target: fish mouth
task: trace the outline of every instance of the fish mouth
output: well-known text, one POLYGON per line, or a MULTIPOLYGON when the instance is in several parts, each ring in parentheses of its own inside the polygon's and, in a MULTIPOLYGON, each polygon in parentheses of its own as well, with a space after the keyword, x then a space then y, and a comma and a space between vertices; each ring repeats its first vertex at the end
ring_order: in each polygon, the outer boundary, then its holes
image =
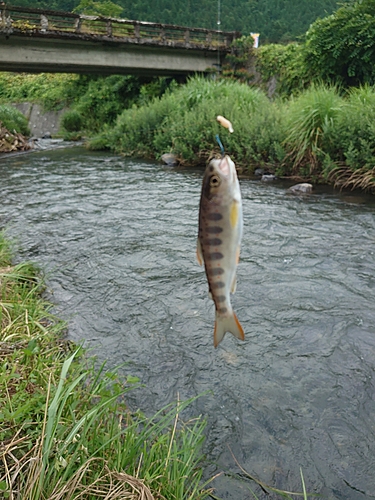
POLYGON ((218 168, 221 174, 225 176, 226 178, 230 179, 234 182, 235 182, 237 178, 237 174, 236 169, 233 162, 231 161, 230 157, 226 155, 219 160, 218 168))
POLYGON ((232 172, 233 175, 232 163, 229 157, 227 156, 223 156, 219 161, 218 168, 221 174, 227 177, 229 177, 232 172))

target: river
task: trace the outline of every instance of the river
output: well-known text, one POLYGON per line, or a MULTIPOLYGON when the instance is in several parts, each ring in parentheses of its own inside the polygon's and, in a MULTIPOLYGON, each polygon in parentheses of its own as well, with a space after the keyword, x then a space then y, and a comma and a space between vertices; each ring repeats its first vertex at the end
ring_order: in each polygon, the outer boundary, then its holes
POLYGON ((240 179, 244 214, 244 234, 236 293, 231 301, 247 335, 243 343, 228 334, 216 350, 213 346, 214 303, 208 298, 206 278, 195 257, 198 209, 202 171, 173 169, 156 163, 85 151, 77 147, 0 159, 0 227, 7 226, 9 235, 18 239, 20 249, 17 259, 33 259, 46 271, 48 287, 58 315, 69 321, 69 339, 85 344, 110 368, 124 363, 123 372, 140 378, 144 386, 129 394, 129 405, 151 414, 169 402, 205 393, 189 408, 192 415, 204 414, 208 421, 205 450, 207 457, 205 477, 224 471, 213 483, 218 498, 240 500, 265 497, 259 488, 242 474, 236 460, 248 473, 275 487, 291 491, 301 491, 300 468, 308 491, 329 499, 361 500, 375 497, 375 198, 323 189, 310 196, 289 196, 283 183, 267 184, 254 180, 240 179))

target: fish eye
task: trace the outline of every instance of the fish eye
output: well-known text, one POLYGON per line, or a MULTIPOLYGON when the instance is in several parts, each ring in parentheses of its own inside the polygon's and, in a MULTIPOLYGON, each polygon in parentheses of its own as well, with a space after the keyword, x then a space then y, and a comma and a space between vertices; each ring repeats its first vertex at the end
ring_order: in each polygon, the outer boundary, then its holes
POLYGON ((219 186, 221 182, 220 178, 216 175, 212 175, 210 178, 210 187, 217 187, 219 186))

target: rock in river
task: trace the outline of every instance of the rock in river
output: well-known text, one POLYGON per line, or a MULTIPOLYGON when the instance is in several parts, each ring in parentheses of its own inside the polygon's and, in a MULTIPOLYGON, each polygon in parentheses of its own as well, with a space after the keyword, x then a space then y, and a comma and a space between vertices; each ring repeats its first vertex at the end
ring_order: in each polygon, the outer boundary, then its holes
POLYGON ((161 160, 167 165, 170 166, 176 166, 180 163, 179 162, 177 158, 174 154, 170 153, 166 153, 161 156, 161 160))
POLYGON ((299 194, 303 193, 304 194, 308 194, 312 193, 313 188, 312 184, 306 183, 300 183, 290 187, 288 190, 288 192, 295 194, 299 194))

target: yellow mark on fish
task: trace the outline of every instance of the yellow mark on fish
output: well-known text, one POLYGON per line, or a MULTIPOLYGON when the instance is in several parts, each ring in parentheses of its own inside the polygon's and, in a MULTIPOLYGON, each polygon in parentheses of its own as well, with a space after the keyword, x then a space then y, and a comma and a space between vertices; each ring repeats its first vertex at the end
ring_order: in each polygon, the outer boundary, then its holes
POLYGON ((232 204, 230 211, 230 223, 232 228, 234 228, 236 227, 238 222, 239 212, 238 202, 236 201, 235 200, 232 204))

